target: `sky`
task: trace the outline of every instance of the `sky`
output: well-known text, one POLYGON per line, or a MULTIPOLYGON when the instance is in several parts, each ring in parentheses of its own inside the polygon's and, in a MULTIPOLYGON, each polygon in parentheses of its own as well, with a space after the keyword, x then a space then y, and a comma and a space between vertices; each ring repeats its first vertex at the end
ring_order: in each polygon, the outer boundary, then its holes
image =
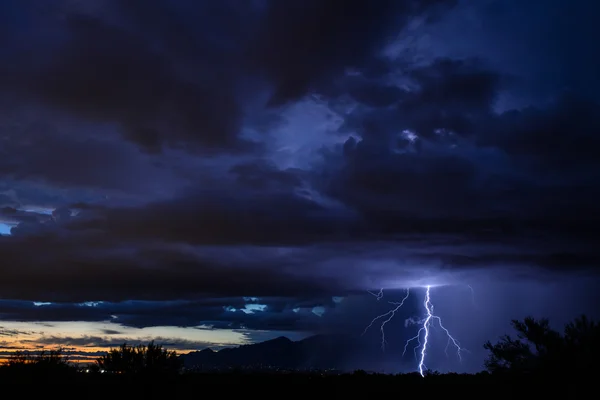
MULTIPOLYGON (((599 272, 600 136, 600 55, 594 43, 600 29, 594 18, 600 5, 586 0, 364 0, 237 0, 209 1, 185 0, 3 0, 0 9, 0 357, 19 349, 65 347, 83 361, 111 347, 154 339, 179 352, 259 342, 284 335, 295 341, 314 334, 345 333, 360 335, 373 317, 390 309, 410 289, 410 300, 386 327, 388 346, 401 346, 418 331, 427 285, 435 312, 465 349, 462 361, 432 347, 426 365, 444 371, 480 371, 486 342, 509 332, 511 318, 548 317, 557 328, 582 313, 597 318, 599 272)), ((408 355, 389 368, 399 371, 415 371, 415 360, 408 355)), ((380 342, 378 325, 364 335, 365 340, 380 342)), ((446 342, 438 328, 431 333, 446 342)))

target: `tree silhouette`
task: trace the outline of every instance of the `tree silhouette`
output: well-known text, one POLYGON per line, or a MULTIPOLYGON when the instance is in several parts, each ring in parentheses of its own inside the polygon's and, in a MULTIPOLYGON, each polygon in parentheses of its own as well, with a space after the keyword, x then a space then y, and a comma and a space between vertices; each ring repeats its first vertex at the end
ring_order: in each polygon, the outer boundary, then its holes
POLYGON ((545 373, 568 373, 593 368, 599 355, 600 333, 600 325, 584 316, 580 316, 566 325, 562 334, 550 328, 548 319, 541 319, 537 320, 532 317, 527 317, 523 321, 513 320, 512 325, 517 332, 517 338, 513 339, 510 335, 504 335, 495 345, 488 341, 483 345, 490 353, 485 362, 486 369, 493 373, 512 373, 522 374, 545 373))
POLYGON ((6 365, 7 368, 14 371, 18 371, 48 374, 64 372, 70 371, 74 369, 63 349, 59 348, 54 350, 43 350, 38 352, 18 351, 9 356, 6 365))
POLYGON ((152 341, 146 346, 142 345, 132 346, 125 343, 116 349, 112 349, 106 354, 96 360, 98 367, 102 370, 119 373, 125 373, 129 374, 134 373, 138 374, 142 373, 146 374, 151 373, 174 373, 179 372, 182 364, 180 359, 175 351, 168 351, 161 346, 156 344, 152 341))

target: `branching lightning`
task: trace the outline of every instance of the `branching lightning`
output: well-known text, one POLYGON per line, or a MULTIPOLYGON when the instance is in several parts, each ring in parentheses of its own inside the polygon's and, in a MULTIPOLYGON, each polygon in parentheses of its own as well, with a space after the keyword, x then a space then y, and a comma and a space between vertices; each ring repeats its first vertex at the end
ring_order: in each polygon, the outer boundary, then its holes
POLYGON ((376 292, 366 291, 370 294, 376 297, 376 300, 380 301, 383 297, 383 289, 380 289, 379 292, 375 293, 376 292))
MULTIPOLYGON (((419 324, 421 326, 416 335, 406 341, 402 355, 404 357, 410 343, 416 341, 413 351, 418 362, 418 371, 423 378, 427 369, 425 362, 429 340, 429 336, 434 320, 438 325, 446 335, 448 339, 445 350, 447 356, 448 347, 451 345, 456 348, 458 359, 462 362, 462 352, 467 350, 461 347, 459 342, 454 338, 443 324, 441 318, 434 314, 434 307, 431 299, 430 290, 431 286, 427 286, 423 305, 426 313, 425 318, 419 320, 411 318, 406 320, 406 324, 419 324)), ((371 328, 377 320, 384 319, 380 326, 382 342, 381 341, 382 349, 385 349, 386 340, 385 339, 385 325, 393 319, 397 311, 402 307, 409 296, 409 289, 406 289, 406 294, 401 302, 388 302, 396 307, 385 313, 375 317, 365 329, 363 335, 371 328)), ((378 293, 368 292, 380 300, 383 296, 383 288, 378 293)))
MULTIPOLYGON (((394 318, 396 312, 401 308, 408 297, 410 293, 407 287, 405 296, 401 302, 388 302, 392 305, 395 305, 396 307, 385 313, 374 318, 371 322, 365 329, 363 332, 363 335, 369 330, 376 321, 384 318, 389 317, 383 321, 380 326, 381 338, 381 344, 382 350, 385 350, 385 346, 386 342, 385 337, 385 325, 389 322, 394 318)), ((376 296, 377 300, 380 300, 383 296, 383 290, 382 288, 378 294, 370 293, 376 296)))

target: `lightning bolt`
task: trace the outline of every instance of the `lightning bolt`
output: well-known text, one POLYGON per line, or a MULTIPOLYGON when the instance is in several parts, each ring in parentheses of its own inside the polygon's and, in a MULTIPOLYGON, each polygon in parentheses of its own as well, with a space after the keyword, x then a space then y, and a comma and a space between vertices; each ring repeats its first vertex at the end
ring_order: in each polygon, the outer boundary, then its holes
POLYGON ((379 301, 382 297, 383 299, 383 288, 378 291, 380 292, 374 293, 376 292, 366 291, 370 294, 376 297, 376 301, 377 300, 379 301))
MULTIPOLYGON (((426 314, 425 318, 421 320, 408 319, 405 323, 405 327, 410 323, 420 324, 421 326, 415 336, 406 341, 402 355, 404 357, 410 343, 416 341, 417 343, 413 350, 415 357, 418 361, 418 371, 423 378, 427 369, 425 362, 429 340, 429 336, 434 320, 446 335, 448 340, 445 349, 446 356, 448 353, 448 347, 452 344, 456 349, 458 359, 462 362, 462 352, 469 351, 461 347, 460 343, 451 335, 448 329, 444 326, 440 317, 434 314, 434 307, 431 299, 430 290, 430 286, 427 286, 423 304, 426 314), (421 343, 421 337, 423 337, 423 341, 421 343)), ((385 325, 392 320, 396 313, 403 305, 406 300, 409 296, 409 289, 406 289, 406 295, 400 303, 390 302, 389 303, 397 306, 384 314, 375 317, 365 329, 363 335, 368 331, 377 320, 387 317, 382 323, 380 327, 382 338, 382 349, 385 349, 385 325)), ((379 301, 383 296, 383 290, 376 294, 370 291, 379 301)))
POLYGON ((472 301, 474 309, 475 308, 477 308, 477 305, 475 299, 475 293, 473 287, 471 285, 467 285, 471 293, 472 301))
POLYGON ((406 342, 403 354, 404 355, 407 349, 409 343, 415 340, 417 341, 417 346, 415 346, 415 353, 420 345, 421 348, 418 366, 419 372, 423 378, 427 369, 425 364, 425 360, 427 353, 427 347, 429 340, 429 335, 432 325, 432 321, 437 321, 439 326, 445 333, 448 339, 445 351, 447 356, 447 350, 451 343, 456 349, 459 360, 462 361, 462 357, 461 353, 466 350, 461 347, 459 342, 451 335, 447 328, 445 328, 440 317, 434 314, 434 307, 431 301, 430 290, 430 286, 426 286, 426 292, 425 299, 423 303, 426 311, 426 317, 421 321, 422 325, 417 334, 406 342), (422 345, 420 339, 420 338, 422 333, 424 333, 422 345))
MULTIPOLYGON (((409 296, 410 292, 407 287, 405 296, 401 302, 388 302, 392 305, 395 305, 396 307, 383 314, 380 315, 374 318, 371 322, 365 329, 362 335, 364 335, 373 325, 376 321, 384 318, 389 317, 383 321, 380 326, 381 338, 381 344, 382 350, 385 350, 385 346, 386 342, 385 337, 385 325, 389 322, 394 318, 395 314, 403 305, 406 300, 409 296)), ((379 293, 375 294, 371 292, 368 292, 375 296, 379 301, 383 296, 383 289, 381 289, 379 293)))

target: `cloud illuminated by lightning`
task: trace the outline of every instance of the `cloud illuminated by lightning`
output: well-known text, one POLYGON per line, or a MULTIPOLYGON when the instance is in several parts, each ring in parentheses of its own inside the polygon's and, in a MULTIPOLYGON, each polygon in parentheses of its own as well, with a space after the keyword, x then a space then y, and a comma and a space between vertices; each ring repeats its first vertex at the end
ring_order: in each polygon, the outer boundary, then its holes
MULTIPOLYGON (((432 324, 435 320, 444 332, 448 339, 445 350, 446 356, 448 348, 451 343, 456 349, 458 358, 462 362, 462 352, 466 351, 444 326, 440 317, 434 314, 434 307, 431 298, 430 290, 432 286, 426 286, 425 298, 423 303, 426 314, 425 318, 420 320, 410 319, 406 320, 406 324, 420 324, 421 326, 416 335, 406 341, 402 355, 404 356, 411 342, 416 341, 416 345, 413 349, 415 356, 418 360, 418 371, 423 378, 427 369, 425 362, 427 354, 427 347, 429 343, 429 336, 432 324), (419 355, 416 354, 420 347, 419 355), (423 337, 423 341, 421 343, 421 337, 423 337)), ((364 329, 363 336, 376 321, 387 317, 380 326, 382 341, 382 349, 385 349, 385 325, 393 319, 396 313, 403 305, 406 300, 409 296, 409 289, 406 289, 406 294, 401 302, 388 302, 396 307, 385 313, 374 318, 368 326, 364 329)), ((368 292, 380 300, 383 296, 383 288, 378 293, 368 292)))

